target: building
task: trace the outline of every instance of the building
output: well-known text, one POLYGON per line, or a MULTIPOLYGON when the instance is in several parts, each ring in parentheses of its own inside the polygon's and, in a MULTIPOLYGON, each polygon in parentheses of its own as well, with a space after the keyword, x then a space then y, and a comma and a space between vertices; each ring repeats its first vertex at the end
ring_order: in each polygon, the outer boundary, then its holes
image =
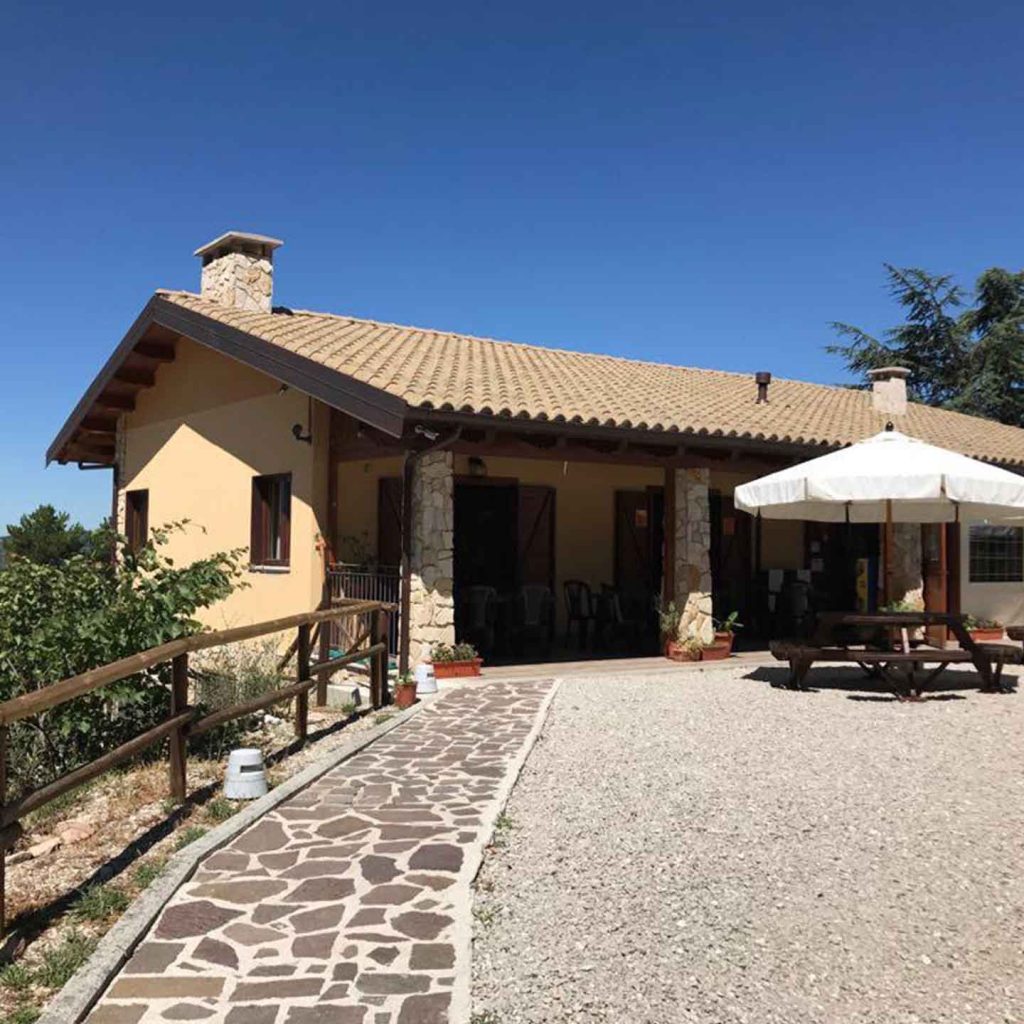
MULTIPOLYGON (((174 541, 179 560, 225 548, 250 548, 249 585, 211 613, 217 626, 272 618, 318 605, 329 583, 396 597, 402 566, 404 651, 415 662, 432 643, 470 637, 500 657, 539 657, 571 627, 597 632, 599 651, 649 648, 655 599, 673 598, 683 610, 684 629, 706 639, 714 617, 736 609, 754 632, 769 633, 788 610, 787 589, 810 589, 821 606, 874 600, 879 529, 753 520, 733 509, 732 489, 743 481, 875 433, 889 420, 909 435, 1020 471, 1024 470, 1024 430, 907 402, 904 370, 883 371, 870 392, 592 355, 292 309, 272 304, 275 239, 232 231, 195 251, 202 262, 200 293, 157 291, 76 406, 47 453, 48 461, 112 467, 118 524, 135 541, 153 524, 188 518, 204 528, 174 541)), ((1024 621, 1024 545, 1019 527, 896 527, 899 589, 911 601, 1008 621, 1024 621)))

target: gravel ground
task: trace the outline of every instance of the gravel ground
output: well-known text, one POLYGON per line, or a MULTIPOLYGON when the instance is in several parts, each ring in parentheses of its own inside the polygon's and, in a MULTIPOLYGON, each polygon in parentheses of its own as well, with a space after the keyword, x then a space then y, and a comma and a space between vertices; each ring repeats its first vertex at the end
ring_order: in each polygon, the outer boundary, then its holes
POLYGON ((474 916, 474 1020, 496 1024, 524 1022, 754 1022, 758 1024, 947 1022, 988 1024, 1024 1020, 1024 695, 988 696, 969 690, 919 704, 899 704, 879 694, 850 691, 863 680, 854 670, 811 674, 813 684, 843 683, 806 694, 774 689, 764 683, 772 669, 686 672, 642 678, 591 677, 565 680, 507 809, 509 819, 478 878, 474 916))

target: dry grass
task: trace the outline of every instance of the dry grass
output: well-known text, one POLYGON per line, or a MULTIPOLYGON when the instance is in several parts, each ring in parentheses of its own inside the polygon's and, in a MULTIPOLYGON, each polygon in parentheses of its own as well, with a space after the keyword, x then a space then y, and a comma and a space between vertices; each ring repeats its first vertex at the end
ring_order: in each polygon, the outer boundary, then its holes
MULTIPOLYGON (((85 821, 96 827, 90 838, 60 848, 45 857, 7 865, 6 891, 9 932, 17 938, 7 952, 14 962, 0 969, 0 1024, 26 1024, 87 957, 99 937, 108 930, 136 896, 155 880, 169 855, 227 819, 244 805, 225 800, 219 793, 226 760, 201 760, 192 756, 187 764, 189 801, 177 808, 168 798, 168 770, 166 761, 157 761, 114 772, 50 804, 22 822, 27 833, 16 849, 23 849, 55 834, 62 822, 85 821)), ((288 721, 245 736, 244 745, 260 747, 271 761, 267 773, 273 787, 344 742, 357 730, 372 727, 371 715, 336 729, 349 713, 317 709, 310 716, 311 744, 288 753, 294 735, 288 721)))

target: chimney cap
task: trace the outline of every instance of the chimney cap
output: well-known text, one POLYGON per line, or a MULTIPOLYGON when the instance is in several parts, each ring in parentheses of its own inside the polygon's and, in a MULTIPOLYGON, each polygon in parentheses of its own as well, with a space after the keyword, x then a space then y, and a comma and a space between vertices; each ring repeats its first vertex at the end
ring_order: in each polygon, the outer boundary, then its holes
POLYGON ((908 368, 896 366, 890 366, 872 369, 867 371, 868 376, 874 381, 881 381, 893 379, 907 379, 911 372, 908 368))
POLYGON ((261 256, 270 257, 274 250, 284 244, 282 240, 258 234, 238 231, 228 231, 195 250, 194 255, 206 259, 215 257, 232 251, 253 253, 254 251, 261 256))

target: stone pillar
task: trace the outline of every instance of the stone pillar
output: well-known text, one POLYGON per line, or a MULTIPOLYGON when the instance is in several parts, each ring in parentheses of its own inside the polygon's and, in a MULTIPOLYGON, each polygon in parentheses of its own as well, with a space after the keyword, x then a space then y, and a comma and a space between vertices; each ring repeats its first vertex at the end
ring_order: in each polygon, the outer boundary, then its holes
POLYGON ((892 592, 889 598, 890 602, 904 601, 916 609, 924 609, 924 591, 922 557, 922 532, 920 524, 904 523, 894 523, 892 529, 892 592))
POLYGON ((710 558, 711 536, 710 506, 708 489, 709 473, 708 469, 676 469, 675 475, 675 603, 681 611, 680 636, 683 640, 692 637, 709 644, 713 639, 711 562, 710 558))
POLYGON ((411 578, 410 593, 410 666, 415 667, 429 652, 432 645, 439 642, 455 643, 453 571, 453 456, 451 452, 439 451, 424 455, 416 464, 412 500, 412 549, 410 555, 411 578))

